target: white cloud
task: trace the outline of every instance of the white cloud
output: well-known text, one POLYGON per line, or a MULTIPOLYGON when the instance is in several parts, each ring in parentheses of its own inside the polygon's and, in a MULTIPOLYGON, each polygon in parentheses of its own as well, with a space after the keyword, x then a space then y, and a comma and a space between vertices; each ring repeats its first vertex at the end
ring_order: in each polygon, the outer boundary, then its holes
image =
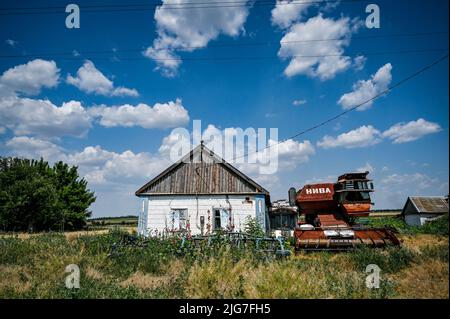
POLYGON ((176 129, 173 129, 169 135, 163 138, 162 143, 158 150, 161 155, 171 159, 174 162, 178 160, 189 152, 192 148, 196 146, 191 145, 192 134, 191 134, 186 130, 185 132, 183 129, 183 134, 176 129))
MULTIPOLYGON (((257 132, 252 129, 244 130, 232 127, 221 130, 210 123, 203 131, 198 139, 202 139, 207 147, 219 156, 223 158, 228 162, 244 172, 258 178, 265 175, 275 176, 281 172, 292 169, 303 163, 307 162, 311 156, 315 154, 315 149, 311 142, 307 140, 300 142, 290 139, 280 144, 276 140, 269 138, 266 144, 256 136, 257 132), (260 151, 256 153, 257 149, 263 149, 260 151), (253 141, 256 143, 249 143, 253 141)), ((163 139, 163 144, 158 151, 162 154, 171 155, 172 161, 188 152, 191 148, 197 146, 190 144, 193 137, 191 133, 183 131, 173 130, 171 134, 163 139)))
POLYGON ((167 128, 185 125, 189 120, 188 112, 184 107, 181 100, 177 99, 175 102, 171 101, 167 103, 156 103, 153 107, 146 104, 139 104, 135 106, 129 105, 128 104, 119 106, 102 106, 92 107, 89 111, 90 114, 96 117, 100 117, 100 125, 107 127, 123 126, 125 127, 140 126, 144 128, 167 128))
POLYGON ((210 41, 216 39, 220 34, 235 37, 243 32, 243 27, 249 12, 249 6, 233 6, 213 8, 209 7, 199 6, 195 9, 195 0, 163 0, 163 4, 156 8, 154 15, 158 37, 154 40, 153 45, 144 52, 145 56, 156 61, 158 69, 166 76, 173 76, 177 74, 178 68, 182 61, 176 53, 178 51, 185 51, 189 52, 199 48, 203 48, 207 46, 210 41), (189 10, 183 9, 172 9, 176 6, 190 6, 189 10))
POLYGON ((140 95, 136 90, 123 87, 114 87, 114 83, 109 79, 101 72, 96 68, 92 61, 86 60, 83 65, 79 68, 75 77, 69 74, 68 75, 66 81, 70 84, 75 86, 79 89, 87 93, 92 93, 100 95, 111 96, 131 96, 135 97, 140 95))
MULTIPOLYGON (((269 138, 266 145, 267 147, 260 151, 255 152, 264 147, 262 140, 257 140, 255 134, 255 141, 257 145, 249 145, 248 141, 252 138, 248 136, 244 141, 243 149, 236 146, 232 151, 225 149, 226 145, 225 139, 236 137, 239 132, 243 133, 242 138, 246 132, 238 128, 227 128, 222 131, 215 126, 210 124, 201 134, 206 146, 232 164, 236 164, 238 168, 243 170, 245 173, 254 174, 261 171, 261 167, 268 166, 272 163, 277 163, 277 173, 295 168, 299 165, 308 161, 311 156, 315 154, 315 149, 311 142, 307 140, 300 142, 290 139, 278 144, 277 140, 269 138)), ((266 174, 258 174, 261 176, 266 174)))
POLYGON ((396 144, 414 141, 426 135, 434 133, 441 131, 441 128, 439 124, 427 121, 422 118, 406 123, 397 123, 387 130, 382 133, 383 137, 389 138, 396 144))
MULTIPOLYGON (((290 139, 284 142, 273 147, 278 154, 279 159, 279 166, 281 170, 290 169, 294 168, 303 163, 308 162, 310 157, 315 154, 315 150, 313 145, 309 140, 305 140, 302 142, 300 142, 290 139)), ((262 154, 263 157, 269 156, 274 153, 269 151, 262 154)), ((269 139, 269 146, 278 142, 269 139)))
POLYGON ((169 164, 168 160, 145 152, 137 153, 127 150, 121 153, 106 151, 97 145, 96 147, 86 147, 82 152, 73 154, 68 157, 68 162, 77 165, 82 165, 80 168, 87 180, 94 184, 102 184, 113 183, 126 184, 143 183, 145 179, 149 179, 161 171, 169 164), (78 159, 83 159, 82 163, 78 159))
POLYGON ((253 153, 249 150, 248 160, 244 163, 234 164, 237 168, 271 191, 279 191, 281 185, 285 176, 286 172, 290 172, 299 166, 309 161, 311 157, 315 154, 315 149, 311 142, 307 140, 300 142, 290 139, 283 143, 277 145, 277 141, 269 139, 268 144, 271 147, 257 153, 253 153))
POLYGON ((367 60, 368 59, 364 56, 359 55, 355 57, 354 60, 353 65, 354 63, 354 68, 358 71, 362 70, 364 67, 367 60))
POLYGON ((371 125, 365 125, 358 128, 334 137, 327 135, 323 137, 321 141, 317 142, 317 146, 327 149, 341 147, 349 148, 364 147, 374 145, 380 142, 384 138, 389 138, 396 144, 414 141, 426 135, 438 132, 442 130, 439 124, 427 121, 421 118, 420 119, 406 123, 398 123, 382 133, 371 125))
POLYGON ((440 196, 448 194, 448 176, 441 179, 442 176, 438 177, 434 177, 420 172, 411 172, 409 173, 393 173, 383 177, 383 178, 375 180, 375 191, 372 195, 372 199, 376 204, 375 208, 379 209, 382 208, 395 208, 402 209, 408 196, 440 196))
POLYGON ((67 151, 52 142, 32 137, 20 136, 22 137, 15 137, 6 142, 6 147, 10 150, 12 155, 31 158, 43 158, 51 163, 61 160, 71 165, 75 165, 79 167, 80 175, 86 178, 88 182, 94 185, 105 185, 114 186, 141 183, 158 173, 170 163, 167 157, 157 154, 153 155, 145 152, 135 153, 129 150, 120 153, 105 150, 99 146, 90 146, 86 147, 80 152, 67 151))
POLYGON ((368 162, 366 162, 365 165, 356 169, 357 172, 364 172, 369 171, 367 172, 373 173, 375 172, 375 168, 368 162))
POLYGON ((314 3, 310 2, 301 3, 297 0, 277 0, 275 8, 271 12, 271 20, 272 24, 284 29, 289 27, 295 22, 301 19, 302 16, 308 9, 314 3))
POLYGON ((306 104, 308 102, 304 99, 302 100, 295 100, 291 103, 295 106, 298 106, 306 104))
POLYGON ((12 130, 17 135, 23 135, 27 134, 48 137, 57 137, 67 135, 80 137, 85 135, 91 126, 91 117, 82 106, 80 102, 74 101, 65 102, 60 106, 56 106, 48 100, 22 98, 15 96, 7 96, 0 99, 0 116, 3 125, 12 130))
POLYGON ((18 43, 18 41, 10 39, 6 39, 8 40, 5 40, 5 43, 14 48, 18 43))
POLYGON ((304 181, 305 182, 299 182, 298 185, 318 184, 321 183, 329 183, 334 182, 337 180, 338 176, 336 175, 327 175, 329 176, 321 177, 313 177, 304 181))
POLYGON ((111 93, 112 96, 131 96, 135 97, 139 96, 139 94, 137 90, 124 87, 117 87, 116 89, 115 87, 111 93))
MULTIPOLYGON (((113 106, 109 107, 104 105, 87 108, 83 107, 79 101, 67 101, 58 106, 46 99, 35 99, 22 97, 16 92, 38 93, 42 87, 52 87, 57 85, 59 77, 59 71, 54 61, 34 60, 22 65, 19 65, 4 72, 0 79, 0 116, 1 120, 0 135, 8 129, 12 130, 16 135, 30 135, 48 138, 58 138, 64 136, 72 136, 81 137, 85 136, 91 127, 94 119, 99 118, 100 124, 107 127, 118 126, 140 126, 146 128, 163 128, 174 127, 186 124, 189 120, 188 112, 184 107, 179 99, 165 103, 156 103, 153 107, 145 104, 113 106)), ((127 95, 133 95, 132 90, 122 87, 114 88, 113 84, 97 70, 91 62, 87 61, 80 69, 76 79, 72 77, 70 81, 74 81, 87 90, 94 90, 98 93, 109 94, 127 95)))
POLYGON ((18 65, 5 71, 0 77, 0 87, 4 89, 8 89, 15 92, 19 92, 32 95, 39 94, 42 88, 51 88, 58 85, 60 71, 54 61, 48 61, 40 59, 36 59, 24 64, 18 65))
POLYGON ((19 137, 14 137, 6 142, 6 147, 12 150, 12 154, 23 157, 32 158, 38 159, 42 157, 46 160, 51 159, 52 161, 56 161, 65 159, 63 155, 63 151, 60 147, 55 144, 51 142, 32 137, 22 136, 17 136, 19 137))
MULTIPOLYGON (((349 93, 342 95, 338 102, 344 109, 349 109, 358 105, 364 102, 386 90, 389 86, 392 80, 391 69, 392 71, 392 66, 389 62, 383 66, 368 80, 363 80, 356 82, 353 86, 353 91, 349 93)), ((371 107, 374 101, 370 101, 358 108, 359 111, 365 110, 371 107)))
POLYGON ((329 135, 324 136, 322 140, 317 143, 318 146, 325 149, 341 147, 349 148, 353 148, 364 147, 374 145, 381 141, 380 135, 381 136, 380 132, 371 125, 365 126, 365 125, 358 128, 345 133, 340 134, 336 137, 328 136, 329 135))
POLYGON ((395 184, 407 186, 412 184, 420 190, 429 189, 439 183, 439 178, 433 178, 425 174, 421 173, 404 174, 400 174, 394 173, 383 178, 381 181, 382 184, 391 185, 395 184))
MULTIPOLYGON (((290 139, 280 144, 276 140, 269 139, 267 144, 269 147, 259 152, 255 153, 256 150, 248 150, 248 156, 245 163, 236 164, 238 169, 258 180, 265 179, 267 175, 276 178, 281 173, 295 169, 296 167, 309 161, 310 157, 315 154, 315 149, 311 142, 307 140, 300 142, 290 139), (276 167, 275 171, 270 168, 272 167, 276 167)), ((239 157, 241 154, 237 154, 239 157)))
POLYGON ((125 127, 140 126, 144 128, 167 128, 185 125, 189 120, 189 115, 179 99, 165 103, 157 103, 152 107, 145 104, 113 106, 109 107, 104 105, 87 108, 83 107, 79 101, 64 102, 61 106, 54 105, 50 100, 23 98, 13 94, 0 97, 0 108, 1 128, 0 133, 4 132, 6 128, 10 129, 17 135, 32 135, 49 138, 67 136, 84 137, 92 126, 92 121, 98 117, 100 125, 107 127, 121 126, 125 127))
POLYGON ((278 53, 279 57, 291 59, 284 72, 286 76, 291 77, 299 74, 303 74, 313 77, 317 77, 322 80, 327 80, 333 78, 336 74, 345 70, 352 64, 352 60, 348 57, 344 55, 344 48, 349 45, 352 33, 356 31, 359 26, 359 22, 345 17, 335 20, 331 18, 324 18, 320 13, 318 16, 311 18, 305 22, 294 23, 288 30, 284 37, 280 41, 281 47, 278 53), (304 43, 300 41, 307 41, 312 39, 334 39, 330 41, 319 41, 304 43))

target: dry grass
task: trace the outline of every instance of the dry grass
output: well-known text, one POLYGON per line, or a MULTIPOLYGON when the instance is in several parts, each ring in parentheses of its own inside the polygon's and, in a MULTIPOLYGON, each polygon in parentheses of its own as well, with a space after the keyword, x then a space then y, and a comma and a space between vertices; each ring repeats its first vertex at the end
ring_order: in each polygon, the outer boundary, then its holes
POLYGON ((24 293, 30 290, 32 286, 30 280, 31 282, 30 276, 25 267, 17 266, 4 266, 0 265, 0 291, 10 290, 11 291, 15 291, 20 293, 24 293))
POLYGON ((421 253, 424 248, 427 247, 441 245, 447 245, 448 247, 449 242, 449 238, 445 236, 441 236, 428 234, 419 234, 415 235, 403 235, 399 237, 402 241, 402 246, 407 248, 414 252, 421 253))
MULTIPOLYGON (((111 229, 98 229, 94 230, 71 231, 63 232, 69 242, 77 239, 82 236, 91 236, 105 234, 109 233, 111 229)), ((18 232, 14 233, 13 231, 8 233, 0 233, 0 237, 16 237, 20 239, 28 239, 35 236, 40 236, 44 233, 36 233, 18 232)), ((133 226, 120 226, 120 230, 127 232, 131 234, 135 232, 137 228, 133 226)))
POLYGON ((243 259, 235 263, 229 258, 223 257, 221 258, 212 258, 205 262, 196 262, 190 269, 185 289, 186 289, 186 294, 192 298, 236 298, 240 296, 242 287, 240 285, 242 279, 252 268, 249 262, 243 259))
POLYGON ((119 283, 120 286, 125 287, 133 286, 142 289, 154 289, 166 285, 170 282, 171 277, 166 275, 158 276, 147 274, 142 273, 141 271, 137 271, 125 280, 119 283))
POLYGON ((90 266, 88 266, 85 273, 87 277, 88 277, 95 280, 101 280, 104 276, 101 272, 90 266))
POLYGON ((395 273, 394 279, 397 284, 396 291, 401 298, 428 299, 432 298, 447 299, 449 298, 449 264, 439 261, 431 261, 421 264, 415 265, 396 274, 395 273))
POLYGON ((134 273, 125 280, 122 281, 118 284, 123 287, 127 287, 131 286, 136 287, 142 289, 154 289, 163 287, 164 285, 168 285, 172 281, 178 276, 179 276, 184 269, 185 265, 182 261, 178 259, 174 259, 168 264, 164 275, 155 275, 143 273, 142 271, 138 271, 134 273))
POLYGON ((386 286, 376 292, 365 287, 365 273, 355 270, 354 266, 345 255, 337 255, 305 254, 292 257, 287 260, 255 264, 249 259, 242 259, 235 263, 225 255, 218 259, 211 259, 205 262, 197 262, 191 267, 185 288, 187 295, 193 298, 301 298, 370 298, 375 295, 382 296, 386 291, 386 286))

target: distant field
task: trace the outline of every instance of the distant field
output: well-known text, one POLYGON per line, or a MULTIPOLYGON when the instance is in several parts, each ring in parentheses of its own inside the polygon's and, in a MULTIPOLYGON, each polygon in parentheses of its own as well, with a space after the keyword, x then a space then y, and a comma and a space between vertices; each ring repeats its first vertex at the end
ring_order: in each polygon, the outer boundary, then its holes
POLYGON ((103 227, 91 227, 91 229, 75 231, 55 232, 28 233, 26 232, 12 232, 0 233, 0 238, 12 238, 10 237, 21 239, 27 239, 33 237, 41 236, 46 235, 57 235, 55 234, 63 235, 69 240, 75 239, 80 237, 101 235, 103 234, 107 234, 116 228, 118 228, 120 231, 132 234, 136 232, 136 227, 132 226, 121 226, 113 227, 110 225, 103 227))
POLYGON ((402 211, 399 209, 394 209, 390 210, 374 210, 370 212, 369 216, 372 217, 385 217, 398 216, 402 214, 402 211))
POLYGON ((371 217, 392 217, 399 216, 403 213, 402 212, 392 211, 390 212, 385 212, 381 213, 377 212, 372 212, 368 215, 371 217))
POLYGON ((136 216, 122 216, 118 217, 113 217, 93 218, 88 220, 88 226, 95 226, 93 227, 99 226, 124 225, 133 226, 137 226, 138 222, 138 217, 136 216))

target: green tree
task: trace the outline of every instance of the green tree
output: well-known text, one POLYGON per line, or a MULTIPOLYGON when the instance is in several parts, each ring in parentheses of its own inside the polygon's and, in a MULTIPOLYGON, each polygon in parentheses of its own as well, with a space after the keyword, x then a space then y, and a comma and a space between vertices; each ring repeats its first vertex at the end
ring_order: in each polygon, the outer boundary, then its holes
POLYGON ((63 162, 59 162, 50 167, 48 163, 42 159, 38 161, 34 160, 15 158, 6 158, 0 157, 0 229, 17 231, 22 230, 51 230, 78 229, 84 226, 91 213, 88 208, 95 200, 94 193, 87 188, 87 183, 83 178, 79 178, 78 171, 76 166, 71 167, 63 162))

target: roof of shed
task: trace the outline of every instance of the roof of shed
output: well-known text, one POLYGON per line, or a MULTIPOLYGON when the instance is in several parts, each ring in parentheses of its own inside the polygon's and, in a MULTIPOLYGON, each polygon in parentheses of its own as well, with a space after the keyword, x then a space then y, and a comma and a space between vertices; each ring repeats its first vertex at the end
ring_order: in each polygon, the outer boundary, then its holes
POLYGON ((418 213, 430 213, 437 214, 448 213, 449 209, 448 202, 444 196, 410 196, 407 200, 403 209, 404 213, 408 202, 411 202, 414 207, 418 213))
POLYGON ((161 194, 210 194, 259 193, 268 196, 269 192, 255 181, 234 167, 201 143, 187 154, 151 180, 136 191, 136 196, 147 194, 152 194, 156 195, 161 194))

